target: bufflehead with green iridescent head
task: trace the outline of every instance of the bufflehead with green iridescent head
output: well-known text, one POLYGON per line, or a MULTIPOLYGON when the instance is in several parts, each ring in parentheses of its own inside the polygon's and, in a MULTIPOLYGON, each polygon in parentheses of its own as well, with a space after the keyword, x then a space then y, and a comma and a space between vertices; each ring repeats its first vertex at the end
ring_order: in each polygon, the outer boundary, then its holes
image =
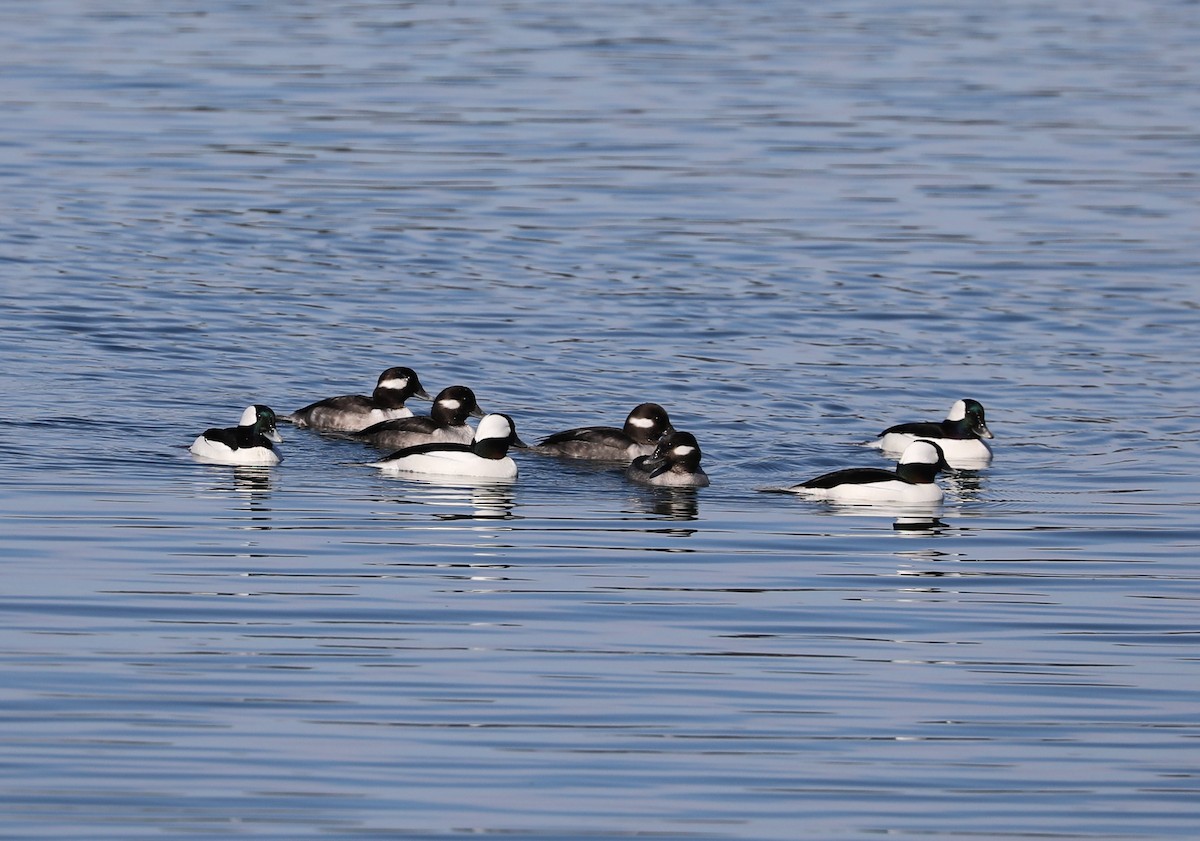
POLYGON ((925 505, 940 503, 945 495, 942 489, 935 481, 936 474, 948 467, 942 449, 937 443, 920 439, 905 448, 895 471, 872 467, 844 469, 828 473, 791 487, 779 489, 809 498, 847 504, 882 504, 925 505))
POLYGON ((660 438, 673 430, 668 414, 663 407, 655 403, 641 403, 629 413, 622 428, 595 426, 571 429, 556 433, 544 439, 530 450, 543 454, 581 459, 621 461, 628 462, 637 457, 652 455, 660 438))
POLYGON ((478 405, 473 390, 464 386, 451 386, 441 391, 434 400, 430 416, 415 416, 384 421, 352 434, 353 438, 363 441, 381 449, 396 450, 421 444, 447 442, 468 444, 472 441, 473 431, 466 423, 468 416, 483 417, 485 413, 478 405))
POLYGON ((493 413, 482 417, 470 444, 445 442, 425 444, 401 449, 371 465, 390 473, 438 476, 448 478, 502 480, 516 479, 518 472, 517 465, 507 453, 510 446, 523 447, 527 446, 518 438, 512 418, 505 414, 493 413))
POLYGON ((913 422, 896 425, 887 429, 868 445, 881 449, 887 454, 896 455, 902 453, 908 445, 919 439, 932 441, 942 448, 946 462, 952 467, 969 469, 986 466, 992 456, 991 448, 983 439, 992 439, 993 435, 986 424, 984 407, 974 399, 961 399, 953 404, 944 420, 940 422, 913 422))
POLYGON ((412 417, 413 412, 404 405, 407 399, 414 396, 431 400, 413 369, 401 366, 387 369, 379 377, 372 395, 346 395, 321 399, 283 418, 300 427, 310 427, 318 431, 339 432, 357 432, 376 423, 398 418, 412 417))
POLYGON ((282 439, 277 430, 275 413, 265 405, 252 405, 245 409, 237 427, 209 429, 197 437, 189 449, 196 457, 212 463, 251 466, 267 466, 279 463, 283 459, 271 444, 281 443, 282 439))
POLYGON ((638 456, 626 469, 627 478, 640 484, 671 487, 704 487, 710 484, 708 476, 700 466, 702 454, 696 438, 689 432, 673 431, 661 438, 652 456, 638 456))

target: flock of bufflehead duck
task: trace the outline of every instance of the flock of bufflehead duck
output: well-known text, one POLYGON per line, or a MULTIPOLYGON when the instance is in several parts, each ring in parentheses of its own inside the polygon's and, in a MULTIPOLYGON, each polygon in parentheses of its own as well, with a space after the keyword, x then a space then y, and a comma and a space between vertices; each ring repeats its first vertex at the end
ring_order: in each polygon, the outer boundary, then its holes
MULTIPOLYGON (((491 480, 515 480, 519 469, 507 452, 514 447, 549 456, 624 463, 627 479, 648 486, 705 487, 710 480, 700 465, 701 449, 693 434, 674 429, 665 408, 655 403, 641 403, 630 412, 622 428, 593 425, 554 433, 531 447, 520 440, 510 415, 482 411, 471 389, 457 384, 430 398, 412 368, 392 367, 381 373, 372 395, 343 395, 319 400, 282 418, 296 426, 344 436, 392 452, 371 464, 384 472, 405 475, 491 480), (433 400, 430 416, 416 416, 404 403, 413 397, 433 400), (480 418, 474 431, 467 423, 468 416, 480 418)), ((929 504, 940 502, 944 494, 934 477, 945 469, 977 469, 991 462, 991 450, 985 439, 992 439, 982 404, 973 399, 956 400, 943 422, 904 423, 888 428, 870 445, 899 460, 895 470, 867 467, 838 470, 789 487, 763 488, 838 503, 929 504)), ((189 451, 206 462, 250 466, 272 466, 282 460, 274 445, 281 442, 275 413, 265 405, 246 407, 237 427, 209 429, 196 438, 189 451)))

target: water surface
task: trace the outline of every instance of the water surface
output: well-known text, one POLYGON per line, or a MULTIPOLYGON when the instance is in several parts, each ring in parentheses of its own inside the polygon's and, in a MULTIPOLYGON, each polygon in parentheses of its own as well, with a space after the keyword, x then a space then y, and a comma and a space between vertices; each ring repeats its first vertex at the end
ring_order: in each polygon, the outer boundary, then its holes
POLYGON ((0 271, 0 576, 0 797, 7 838, 449 837, 754 839, 916 837, 1114 839, 1191 838, 1200 815, 1197 644, 1197 322, 1198 20, 1193 3, 1006 5, 739 2, 432 4, 112 4, 46 0, 1 11, 0 271), (205 427, 232 424, 252 401, 287 412, 322 396, 365 391, 393 364, 414 366, 429 389, 470 384, 486 409, 512 413, 526 441, 575 425, 619 422, 635 403, 655 399, 700 440, 713 485, 694 493, 635 488, 618 471, 521 456, 515 485, 475 488, 379 476, 358 444, 286 427, 281 467, 242 471, 194 463, 185 447, 205 427), (997 438, 990 468, 946 477, 947 499, 937 525, 907 529, 888 511, 845 511, 758 491, 842 466, 887 464, 861 443, 895 421, 938 417, 965 395, 982 400, 997 438))

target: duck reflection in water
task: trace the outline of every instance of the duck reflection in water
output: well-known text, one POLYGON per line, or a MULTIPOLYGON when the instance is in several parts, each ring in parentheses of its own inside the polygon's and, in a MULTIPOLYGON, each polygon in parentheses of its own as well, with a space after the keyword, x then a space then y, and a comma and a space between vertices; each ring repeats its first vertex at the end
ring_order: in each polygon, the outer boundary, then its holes
POLYGON ((639 489, 637 494, 630 497, 630 513, 655 515, 667 519, 681 521, 696 521, 699 517, 698 495, 695 488, 663 487, 644 487, 639 489))
POLYGON ((273 471, 267 467, 240 466, 231 468, 211 465, 203 476, 204 482, 197 482, 197 489, 203 488, 204 492, 221 496, 234 495, 256 502, 260 502, 269 496, 276 478, 273 471))
POLYGON ((985 475, 982 471, 970 469, 956 469, 945 474, 944 479, 946 490, 948 495, 959 502, 969 502, 980 501, 984 496, 985 484, 985 475))
POLYGON ((951 527, 942 518, 943 508, 941 504, 921 506, 917 505, 882 504, 854 504, 825 502, 824 511, 834 516, 853 517, 887 517, 893 520, 893 529, 896 533, 917 535, 939 534, 951 527))
POLYGON ((400 504, 451 508, 460 510, 437 511, 432 514, 433 519, 442 521, 483 520, 509 520, 522 519, 514 513, 515 503, 514 485, 507 482, 486 483, 439 480, 427 477, 409 480, 413 492, 407 496, 393 498, 400 504))
MULTIPOLYGON (((267 496, 272 486, 273 471, 263 467, 236 467, 231 471, 232 477, 232 489, 254 500, 261 500, 267 496)), ((226 472, 227 477, 230 472, 226 472)))
POLYGON ((205 496, 228 500, 230 511, 243 511, 251 515, 252 524, 245 528, 268 529, 272 511, 270 500, 274 484, 278 478, 277 473, 267 466, 238 466, 230 468, 212 465, 207 467, 204 477, 206 481, 197 485, 197 492, 205 496))
POLYGON ((940 535, 950 528, 939 516, 940 512, 921 515, 897 516, 893 523, 893 530, 903 535, 940 535))

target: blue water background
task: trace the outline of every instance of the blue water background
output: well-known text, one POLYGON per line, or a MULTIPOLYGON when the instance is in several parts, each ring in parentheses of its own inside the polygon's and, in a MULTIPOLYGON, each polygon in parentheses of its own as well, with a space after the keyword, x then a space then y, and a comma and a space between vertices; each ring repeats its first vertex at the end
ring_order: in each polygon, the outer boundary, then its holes
POLYGON ((1193 2, 1047 3, 746 2, 168 3, 43 0, 0 7, 0 799, 0 838, 793 838, 1192 839, 1200 822, 1200 485, 1200 344, 1200 8, 1193 2), (700 440, 712 486, 694 493, 636 489, 615 472, 518 455, 522 475, 512 488, 449 487, 377 475, 360 445, 285 427, 284 464, 264 473, 196 464, 185 448, 201 429, 231 424, 252 401, 289 411, 322 396, 365 391, 390 364, 413 365, 429 389, 470 384, 484 408, 512 413, 526 441, 577 424, 618 423, 633 404, 655 399, 700 440), (990 469, 947 478, 942 526, 907 531, 885 512, 846 513, 757 490, 847 465, 887 465, 864 441, 894 421, 939 417, 965 395, 986 404, 997 456, 990 469))

